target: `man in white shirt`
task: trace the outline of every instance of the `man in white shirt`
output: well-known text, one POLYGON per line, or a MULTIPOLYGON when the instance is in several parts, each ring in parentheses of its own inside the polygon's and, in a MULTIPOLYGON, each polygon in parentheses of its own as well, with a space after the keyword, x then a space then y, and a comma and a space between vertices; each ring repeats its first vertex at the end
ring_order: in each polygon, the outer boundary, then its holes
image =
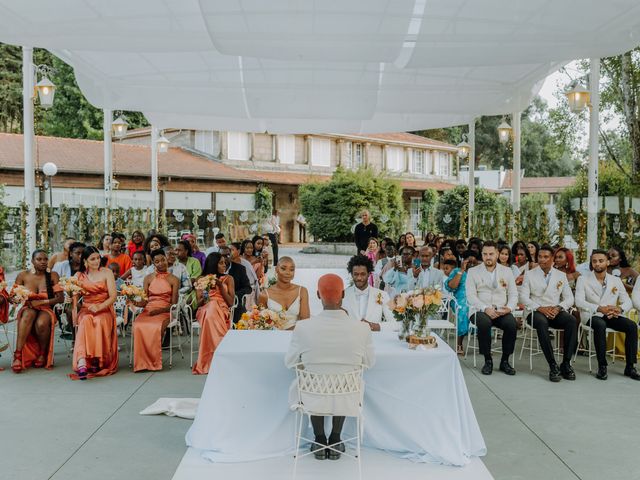
POLYGON ((363 255, 356 255, 351 258, 348 264, 347 269, 353 280, 353 285, 346 288, 343 303, 343 307, 353 319, 364 322, 369 325, 371 331, 380 331, 380 322, 386 321, 390 322, 395 320, 391 311, 388 305, 390 301, 389 295, 385 292, 369 285, 368 280, 370 275, 373 270, 373 263, 369 258, 363 255))
POLYGON ((85 248, 85 244, 81 242, 72 242, 69 247, 69 259, 61 262, 56 262, 51 270, 57 273, 61 277, 70 277, 75 275, 79 270, 81 262, 81 258, 85 248))
POLYGON ((416 280, 416 288, 438 288, 443 290, 444 275, 442 271, 430 265, 435 254, 433 247, 429 246, 423 246, 420 250, 420 266, 414 266, 413 271, 414 277, 416 280))
POLYGON ((625 344, 626 366, 623 374, 635 380, 640 380, 640 375, 634 366, 637 360, 638 342, 638 329, 636 323, 622 316, 625 311, 629 311, 632 307, 632 302, 620 278, 607 273, 609 262, 606 250, 594 249, 590 258, 590 272, 577 278, 575 302, 576 306, 588 316, 587 323, 593 330, 595 348, 599 366, 596 378, 603 380, 608 379, 606 355, 606 328, 625 333, 625 344))
POLYGON ((395 258, 391 260, 393 266, 387 272, 383 274, 383 280, 390 291, 390 295, 393 296, 411 290, 415 289, 415 282, 413 260, 415 249, 410 246, 404 246, 400 251, 401 258, 399 263, 395 258))
POLYGON ((525 272, 520 295, 520 299, 530 313, 526 319, 536 330, 540 346, 549 365, 549 381, 558 382, 563 378, 567 380, 575 380, 575 373, 571 365, 571 357, 575 351, 577 339, 577 325, 575 317, 569 313, 574 303, 574 298, 566 274, 553 267, 554 251, 550 245, 546 244, 541 246, 538 252, 538 266, 525 272), (563 361, 559 368, 556 362, 548 331, 549 327, 564 330, 563 361))
POLYGON ((208 256, 210 253, 219 252, 220 248, 226 246, 226 240, 223 233, 219 233, 215 235, 215 245, 214 245, 206 250, 205 253, 208 256))
POLYGON ((480 354, 484 356, 485 362, 481 372, 486 375, 490 375, 493 370, 493 364, 491 352, 491 326, 503 329, 502 346, 502 356, 499 369, 508 375, 515 375, 516 371, 509 363, 509 356, 514 352, 517 330, 517 324, 512 312, 516 309, 518 296, 514 278, 511 269, 497 263, 498 255, 497 245, 491 241, 484 243, 482 250, 482 257, 483 263, 468 270, 465 286, 468 304, 470 308, 470 319, 475 321, 477 332, 480 354))
MULTIPOLYGON (((290 346, 285 358, 285 363, 288 368, 293 368, 300 364, 306 369, 316 373, 344 373, 360 366, 370 368, 376 362, 371 333, 368 324, 353 321, 341 306, 344 295, 344 285, 342 279, 334 274, 326 274, 319 278, 317 294, 323 305, 323 312, 304 321, 297 322, 292 335, 290 346)), ((332 431, 328 439, 324 432, 324 416, 310 416, 316 440, 310 448, 317 460, 328 458, 337 460, 341 454, 332 450, 327 451, 321 446, 335 444, 341 441, 340 437, 345 416, 334 416, 332 420, 332 431)), ((301 398, 307 410, 313 412, 341 412, 345 415, 352 415, 358 413, 353 404, 359 400, 346 395, 329 398, 325 397, 320 398, 311 396, 301 398)), ((295 383, 290 391, 290 400, 293 404, 298 401, 295 383)), ((344 444, 338 444, 334 448, 344 452, 344 444)))

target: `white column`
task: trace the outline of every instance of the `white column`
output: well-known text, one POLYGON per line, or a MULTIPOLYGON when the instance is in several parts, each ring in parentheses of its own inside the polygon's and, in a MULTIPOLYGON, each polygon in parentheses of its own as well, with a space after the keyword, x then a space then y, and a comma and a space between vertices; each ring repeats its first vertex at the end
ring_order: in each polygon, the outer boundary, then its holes
POLYGON ((156 219, 156 225, 153 227, 158 229, 157 220, 159 213, 158 177, 158 147, 157 143, 159 137, 158 130, 155 126, 151 126, 151 190, 153 201, 153 207, 156 213, 155 217, 156 219))
POLYGON ((103 145, 104 151, 103 155, 104 185, 104 205, 107 209, 111 207, 112 170, 112 137, 111 133, 113 113, 111 109, 103 109, 103 145))
POLYGON ((520 194, 521 174, 521 112, 514 112, 512 115, 512 126, 514 135, 513 152, 512 188, 512 205, 514 212, 520 211, 520 200, 521 192, 520 194))
POLYGON ((34 147, 34 109, 32 96, 34 88, 33 82, 34 78, 33 59, 33 51, 32 47, 23 47, 23 63, 22 67, 23 83, 23 119, 24 165, 24 200, 28 208, 27 219, 28 250, 27 255, 30 259, 30 254, 36 249, 36 215, 35 192, 34 147))
POLYGON ((590 74, 591 106, 589 132, 589 157, 588 180, 587 223, 587 258, 591 254, 592 250, 598 247, 598 188, 599 129, 599 108, 600 96, 599 92, 600 70, 600 61, 597 57, 590 60, 590 74))
POLYGON ((469 201, 468 230, 468 236, 472 237, 472 228, 474 216, 475 204, 475 118, 469 125, 468 143, 470 144, 469 159, 469 201))

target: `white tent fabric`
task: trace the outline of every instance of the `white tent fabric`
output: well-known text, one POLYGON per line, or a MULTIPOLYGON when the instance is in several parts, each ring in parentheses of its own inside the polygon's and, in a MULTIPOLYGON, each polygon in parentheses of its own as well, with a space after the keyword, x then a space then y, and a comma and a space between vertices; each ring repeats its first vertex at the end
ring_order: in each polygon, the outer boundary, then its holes
POLYGON ((143 111, 154 125, 165 127, 281 132, 370 132, 412 130, 466 123, 475 116, 524 110, 548 74, 572 59, 619 54, 640 44, 640 3, 636 0, 509 0, 184 0, 177 2, 102 0, 0 0, 0 42, 48 48, 73 66, 81 89, 94 106, 143 111))

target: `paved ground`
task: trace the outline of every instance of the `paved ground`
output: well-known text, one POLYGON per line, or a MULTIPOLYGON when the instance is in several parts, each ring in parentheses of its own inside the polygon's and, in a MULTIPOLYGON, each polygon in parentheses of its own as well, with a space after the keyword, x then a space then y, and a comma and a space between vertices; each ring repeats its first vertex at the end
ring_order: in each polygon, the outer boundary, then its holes
MULTIPOLYGON (((143 417, 137 413, 160 397, 199 397, 205 377, 190 375, 188 360, 174 359, 174 367, 161 372, 133 374, 128 368, 126 354, 122 355, 118 374, 112 377, 83 382, 74 382, 65 377, 70 370, 70 362, 62 343, 56 343, 56 368, 52 371, 35 370, 19 375, 6 371, 0 373, 0 428, 2 443, 0 458, 0 479, 40 480, 44 479, 65 480, 88 478, 95 480, 118 478, 170 480, 185 451, 184 436, 191 421, 164 417, 143 417)), ((546 370, 538 359, 531 374, 525 359, 516 362, 517 376, 508 377, 498 372, 487 378, 473 368, 471 357, 461 361, 470 396, 488 448, 488 454, 483 460, 496 479, 574 479, 597 480, 605 478, 640 479, 640 472, 632 452, 636 451, 640 384, 622 377, 622 365, 617 363, 610 368, 610 380, 602 382, 589 375, 585 359, 579 357, 576 367, 578 381, 552 384, 546 379, 546 370)), ((341 267, 347 257, 295 255, 299 266, 341 267)), ((8 351, 0 359, 0 367, 10 367, 8 351)), ((5 339, 0 329, 0 342, 5 339)))

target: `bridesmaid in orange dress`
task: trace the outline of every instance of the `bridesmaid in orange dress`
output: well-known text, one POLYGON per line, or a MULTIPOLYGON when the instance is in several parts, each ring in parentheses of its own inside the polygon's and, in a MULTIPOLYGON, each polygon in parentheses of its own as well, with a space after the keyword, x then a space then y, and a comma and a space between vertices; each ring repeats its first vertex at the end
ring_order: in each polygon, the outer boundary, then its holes
MULTIPOLYGON (((9 310, 8 293, 5 287, 0 288, 0 324, 5 324, 8 322, 9 310)), ((0 266, 0 285, 5 281, 5 277, 4 270, 2 266, 0 266)), ((8 344, 0 344, 0 352, 6 350, 9 345, 8 344)), ((4 371, 4 368, 0 367, 0 371, 4 371)))
POLYGON ((196 319, 201 327, 198 358, 192 369, 192 374, 207 374, 215 351, 230 326, 230 312, 229 307, 233 305, 235 294, 234 281, 232 276, 226 274, 228 266, 225 258, 220 253, 214 252, 207 257, 205 264, 204 275, 215 274, 218 279, 216 286, 208 292, 208 302, 204 304, 204 292, 198 289, 196 291, 197 301, 200 306, 196 313, 196 319))
POLYGON ((111 270, 101 266, 101 257, 97 248, 88 245, 83 252, 79 271, 76 275, 83 290, 82 297, 82 305, 79 312, 77 312, 78 295, 74 295, 72 312, 77 330, 73 354, 73 368, 76 373, 69 376, 73 379, 85 380, 89 378, 105 376, 116 373, 119 360, 115 312, 113 306, 117 296, 115 280, 111 270))
POLYGON ((44 250, 34 250, 31 260, 35 271, 24 271, 18 274, 15 285, 22 285, 31 292, 28 299, 17 315, 17 340, 11 369, 18 374, 28 367, 52 369, 53 365, 53 355, 55 324, 56 320, 52 307, 64 300, 64 295, 58 282, 59 278, 57 273, 48 271, 48 256, 44 250))
POLYGON ((155 268, 155 272, 148 275, 144 278, 144 289, 148 300, 134 303, 137 307, 144 307, 143 312, 138 315, 133 324, 134 358, 134 372, 145 370, 162 370, 162 336, 170 320, 171 305, 178 303, 180 280, 168 272, 168 263, 164 249, 158 249, 151 252, 151 261, 155 268))

